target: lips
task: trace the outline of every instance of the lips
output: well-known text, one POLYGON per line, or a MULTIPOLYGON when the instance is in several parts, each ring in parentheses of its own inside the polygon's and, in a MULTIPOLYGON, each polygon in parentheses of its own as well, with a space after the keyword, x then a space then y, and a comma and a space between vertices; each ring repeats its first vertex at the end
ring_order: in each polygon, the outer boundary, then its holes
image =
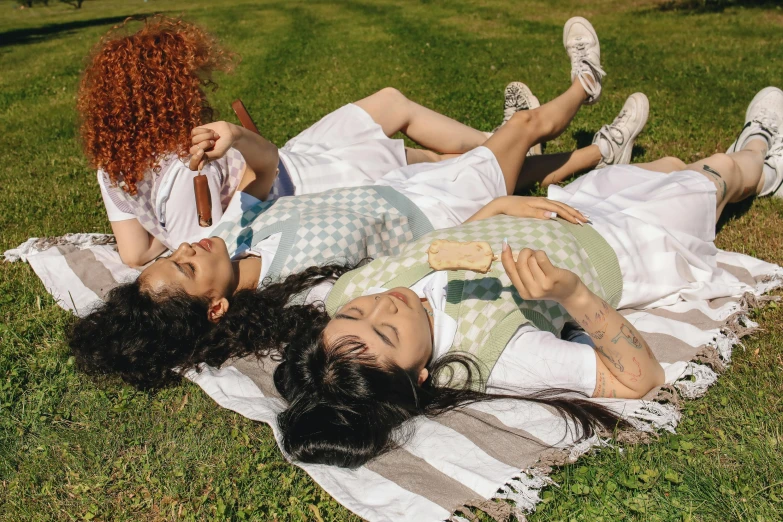
POLYGON ((212 251, 212 243, 209 239, 205 238, 195 243, 197 244, 207 251, 210 252, 212 251))
POLYGON ((387 294, 401 301, 407 306, 409 306, 409 304, 406 297, 402 294, 398 292, 390 292, 387 294))

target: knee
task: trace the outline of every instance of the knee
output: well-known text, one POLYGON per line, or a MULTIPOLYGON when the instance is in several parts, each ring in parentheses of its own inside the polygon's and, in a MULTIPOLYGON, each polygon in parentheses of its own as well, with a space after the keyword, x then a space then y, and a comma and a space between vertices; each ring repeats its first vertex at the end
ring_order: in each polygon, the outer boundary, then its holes
POLYGON ((515 113, 509 121, 520 128, 521 132, 525 133, 533 137, 544 137, 552 135, 555 131, 555 123, 543 117, 541 113, 537 108, 532 110, 522 110, 515 113))
POLYGON ((687 167, 686 163, 679 158, 670 156, 665 157, 661 159, 667 162, 672 172, 677 171, 685 170, 687 167))
POLYGON ((384 101, 384 103, 392 103, 404 101, 408 101, 407 100, 406 96, 397 89, 393 87, 386 87, 376 92, 374 96, 384 101))

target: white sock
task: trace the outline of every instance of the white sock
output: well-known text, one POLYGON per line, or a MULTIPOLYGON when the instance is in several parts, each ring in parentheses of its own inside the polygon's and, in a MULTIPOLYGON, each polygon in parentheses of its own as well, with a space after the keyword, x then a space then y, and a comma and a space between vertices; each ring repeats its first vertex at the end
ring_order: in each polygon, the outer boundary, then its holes
POLYGON ((601 154, 603 158, 607 160, 611 159, 611 147, 606 138, 602 137, 603 138, 599 139, 597 145, 601 154))
POLYGON ((760 194, 765 195, 772 190, 777 179, 777 173, 775 168, 765 162, 763 166, 762 172, 763 180, 763 186, 760 194))

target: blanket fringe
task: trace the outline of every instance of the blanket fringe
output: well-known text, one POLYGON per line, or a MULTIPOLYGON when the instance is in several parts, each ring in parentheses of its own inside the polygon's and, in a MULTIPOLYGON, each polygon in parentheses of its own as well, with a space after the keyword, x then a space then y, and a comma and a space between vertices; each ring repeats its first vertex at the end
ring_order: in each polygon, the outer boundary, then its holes
POLYGON ((69 245, 82 249, 94 246, 109 245, 116 244, 115 236, 110 234, 88 233, 72 233, 61 236, 38 238, 33 237, 24 242, 14 249, 7 250, 3 253, 4 261, 9 262, 21 261, 26 262, 28 256, 44 251, 56 246, 64 246, 69 245))

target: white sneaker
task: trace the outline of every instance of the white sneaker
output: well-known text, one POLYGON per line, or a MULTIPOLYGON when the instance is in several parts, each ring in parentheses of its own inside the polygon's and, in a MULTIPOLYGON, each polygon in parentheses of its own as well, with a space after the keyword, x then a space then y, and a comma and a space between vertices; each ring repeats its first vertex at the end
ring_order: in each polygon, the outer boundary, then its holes
POLYGON ((599 100, 602 90, 601 86, 603 78, 606 74, 600 66, 600 46, 596 32, 588 20, 581 17, 573 17, 565 23, 563 35, 563 43, 572 63, 571 78, 572 83, 577 77, 589 96, 584 104, 590 105, 595 103, 599 100))
POLYGON ((765 178, 764 188, 758 196, 771 196, 783 199, 783 135, 778 134, 775 138, 768 152, 763 170, 765 178))
POLYGON ((626 164, 630 162, 634 141, 643 129, 647 121, 649 113, 649 101, 644 93, 633 93, 626 101, 621 111, 611 124, 605 125, 594 135, 593 144, 598 145, 602 158, 596 168, 601 168, 609 165, 626 164))
POLYGON ((765 139, 771 149, 774 138, 783 127, 783 91, 775 87, 766 87, 756 94, 746 110, 745 125, 737 138, 728 149, 727 153, 735 152, 742 149, 747 141, 753 137, 765 139))
MULTIPOLYGON (((523 110, 530 110, 540 107, 540 103, 536 96, 534 96, 530 88, 521 82, 511 82, 506 87, 504 93, 504 116, 501 124, 492 131, 493 133, 507 123, 516 112, 523 110)), ((527 154, 529 156, 541 154, 541 143, 530 149, 527 154)))

